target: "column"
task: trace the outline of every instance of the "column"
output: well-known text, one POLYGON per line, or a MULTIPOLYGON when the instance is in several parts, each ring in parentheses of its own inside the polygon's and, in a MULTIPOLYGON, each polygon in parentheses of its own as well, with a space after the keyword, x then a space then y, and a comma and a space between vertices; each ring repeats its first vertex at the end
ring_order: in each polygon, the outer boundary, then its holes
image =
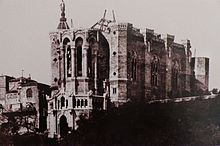
POLYGON ((62 45, 61 48, 62 64, 63 62, 62 66, 62 70, 61 74, 62 78, 62 85, 64 86, 62 86, 65 91, 66 83, 66 52, 65 54, 66 50, 66 46, 64 45, 62 45))
POLYGON ((73 61, 74 69, 74 73, 73 71, 74 75, 73 73, 74 79, 74 95, 78 94, 78 86, 77 75, 78 77, 77 72, 78 72, 77 65, 77 48, 75 48, 77 47, 73 48, 74 60, 73 58, 74 63, 73 61))
POLYGON ((82 55, 83 59, 82 57, 82 68, 83 66, 82 71, 82 76, 84 77, 88 77, 88 68, 87 61, 87 57, 88 51, 87 53, 89 46, 87 44, 83 46, 82 55))
POLYGON ((94 81, 95 95, 97 95, 97 88, 98 90, 97 85, 97 75, 98 71, 97 68, 98 70, 97 65, 97 57, 98 53, 97 55, 98 51, 98 42, 93 49, 94 49, 94 81))
POLYGON ((62 62, 61 51, 61 47, 60 45, 58 49, 57 47, 58 59, 58 68, 59 74, 58 83, 58 87, 61 88, 62 75, 61 77, 62 68, 61 65, 62 67, 62 62))
POLYGON ((72 65, 72 78, 74 78, 76 74, 76 49, 74 44, 72 44, 71 47, 71 51, 72 55, 71 53, 72 59, 71 63, 72 65))

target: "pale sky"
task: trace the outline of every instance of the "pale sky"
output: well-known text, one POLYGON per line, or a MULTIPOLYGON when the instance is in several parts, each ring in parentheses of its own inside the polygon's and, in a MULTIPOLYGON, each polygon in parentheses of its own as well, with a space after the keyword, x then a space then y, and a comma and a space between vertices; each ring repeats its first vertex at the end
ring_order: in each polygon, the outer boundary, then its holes
MULTIPOLYGON (((73 19, 74 27, 90 27, 98 21, 103 15, 104 10, 107 9, 108 13, 107 17, 112 19, 111 10, 114 9, 115 11, 117 21, 122 22, 128 22, 133 23, 135 27, 143 29, 146 28, 154 29, 156 33, 166 34, 164 33, 174 34, 176 38, 176 41, 184 39, 190 39, 193 53, 196 47, 196 56, 204 56, 210 58, 210 89, 216 87, 220 89, 220 70, 219 66, 220 62, 220 0, 91 0, 65 0, 66 6, 66 14, 70 27, 70 19, 73 19)), ((61 0, 0 0, 0 74, 5 74, 18 77, 21 76, 21 70, 24 69, 24 76, 31 74, 32 78, 41 82, 50 84, 51 75, 50 66, 50 51, 49 32, 55 30, 59 22, 60 14, 60 10, 59 5, 61 0)))

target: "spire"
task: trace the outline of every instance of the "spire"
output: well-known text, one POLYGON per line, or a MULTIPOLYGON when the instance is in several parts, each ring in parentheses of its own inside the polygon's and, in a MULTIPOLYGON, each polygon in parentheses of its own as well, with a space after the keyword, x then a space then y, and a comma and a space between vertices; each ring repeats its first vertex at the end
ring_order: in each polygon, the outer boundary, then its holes
POLYGON ((60 22, 57 28, 58 29, 69 29, 69 27, 66 21, 65 14, 65 4, 63 0, 62 1, 60 5, 61 13, 61 15, 60 22))

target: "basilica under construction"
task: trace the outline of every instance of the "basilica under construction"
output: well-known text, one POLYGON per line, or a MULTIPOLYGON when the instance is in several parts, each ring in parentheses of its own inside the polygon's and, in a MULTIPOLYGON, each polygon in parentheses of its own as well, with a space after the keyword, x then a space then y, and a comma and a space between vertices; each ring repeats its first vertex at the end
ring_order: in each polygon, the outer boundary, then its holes
POLYGON ((65 17, 65 3, 61 2, 61 17, 56 31, 50 33, 51 49, 51 67, 52 71, 51 80, 51 96, 48 100, 48 110, 47 125, 50 137, 57 135, 63 137, 67 134, 69 130, 77 128, 76 122, 80 115, 89 116, 92 110, 98 110, 107 109, 109 104, 119 106, 129 101, 136 101, 140 100, 147 101, 162 99, 192 96, 198 94, 205 94, 208 90, 209 68, 209 59, 204 57, 192 57, 190 40, 184 40, 180 43, 176 43, 173 35, 166 34, 166 35, 157 34, 151 29, 146 28, 143 32, 134 27, 131 23, 117 23, 115 19, 109 21, 104 17, 92 27, 83 29, 70 28, 65 17))

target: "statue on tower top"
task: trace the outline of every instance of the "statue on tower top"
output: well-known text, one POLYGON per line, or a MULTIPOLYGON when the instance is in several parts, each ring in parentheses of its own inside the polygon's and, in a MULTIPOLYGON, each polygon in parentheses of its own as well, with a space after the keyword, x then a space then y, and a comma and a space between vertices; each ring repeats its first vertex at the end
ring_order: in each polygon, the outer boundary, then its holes
POLYGON ((63 0, 62 1, 60 5, 61 12, 65 12, 65 4, 63 0))
POLYGON ((60 3, 61 15, 60 22, 57 28, 58 29, 69 29, 69 27, 66 21, 65 14, 65 5, 64 0, 62 0, 61 5, 60 3))

